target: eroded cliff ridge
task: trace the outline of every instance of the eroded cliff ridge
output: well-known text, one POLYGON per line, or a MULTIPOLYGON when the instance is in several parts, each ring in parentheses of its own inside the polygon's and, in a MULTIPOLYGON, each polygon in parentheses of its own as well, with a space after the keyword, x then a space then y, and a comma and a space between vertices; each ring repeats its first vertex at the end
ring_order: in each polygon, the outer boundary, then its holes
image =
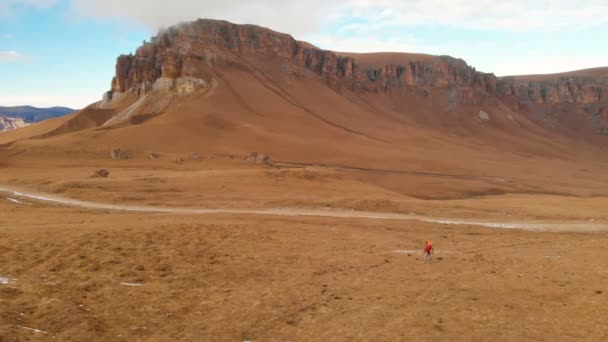
POLYGON ((328 86, 340 91, 387 93, 400 89, 412 88, 427 96, 430 89, 448 89, 456 104, 462 98, 470 99, 491 96, 508 104, 511 108, 529 113, 538 121, 553 127, 564 123, 564 112, 579 116, 586 126, 600 133, 606 133, 608 125, 608 77, 597 77, 593 75, 579 75, 575 73, 536 78, 528 76, 498 78, 494 74, 479 72, 461 59, 445 56, 388 53, 368 54, 343 53, 320 49, 305 42, 298 41, 291 36, 254 25, 238 25, 223 21, 201 19, 196 21, 177 25, 163 31, 137 49, 135 53, 118 57, 116 65, 116 74, 105 100, 111 100, 126 93, 144 95, 154 91, 182 95, 208 91, 213 87, 214 78, 222 67, 239 68, 263 75, 267 78, 282 77, 297 79, 308 71, 322 78, 328 86))
POLYGON ((446 56, 437 56, 423 61, 405 57, 402 63, 380 64, 363 66, 353 57, 331 51, 319 49, 307 43, 298 41, 289 35, 252 25, 237 25, 223 21, 205 20, 198 21, 173 27, 161 32, 149 42, 145 42, 133 55, 123 55, 118 58, 116 66, 116 75, 112 83, 112 92, 132 91, 145 93, 153 89, 154 83, 161 78, 178 79, 182 78, 205 79, 206 68, 201 66, 202 61, 208 67, 218 64, 226 64, 259 67, 263 59, 281 60, 284 71, 289 74, 291 65, 303 67, 323 77, 330 85, 354 90, 358 89, 380 91, 387 91, 394 87, 415 86, 428 87, 450 85, 460 85, 474 87, 490 92, 496 91, 496 77, 492 74, 478 72, 462 60, 446 56))

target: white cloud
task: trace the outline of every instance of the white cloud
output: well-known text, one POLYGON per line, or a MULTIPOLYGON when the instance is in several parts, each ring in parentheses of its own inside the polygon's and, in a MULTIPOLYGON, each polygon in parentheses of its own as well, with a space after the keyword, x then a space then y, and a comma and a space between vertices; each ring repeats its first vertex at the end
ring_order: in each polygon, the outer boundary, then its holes
MULTIPOLYGON (((476 1, 466 0, 338 0, 330 1, 312 0, 306 1, 296 0, 264 0, 254 1, 226 0, 222 1, 198 0, 71 0, 73 10, 78 14, 97 18, 112 17, 138 21, 155 29, 168 26, 183 21, 204 18, 224 19, 241 23, 254 23, 296 35, 307 35, 319 32, 325 24, 333 24, 338 17, 346 20, 354 18, 360 19, 364 22, 357 24, 359 30, 371 27, 404 26, 435 24, 464 28, 516 31, 573 29, 608 23, 608 0, 534 0, 480 0, 476 1)), ((32 2, 52 2, 53 0, 28 0, 32 2)))
POLYGON ((305 35, 316 31, 322 26, 341 14, 340 10, 344 8, 344 2, 337 2, 319 0, 297 1, 264 0, 254 1, 228 0, 175 0, 171 1, 163 0, 72 0, 71 9, 79 16, 98 18, 104 18, 108 17, 140 22, 155 30, 185 21, 189 21, 200 18, 222 19, 243 24, 256 24, 268 27, 272 29, 296 35, 305 35))
POLYGON ((19 62, 24 61, 28 58, 27 57, 15 51, 12 50, 8 51, 0 51, 0 62, 19 62))
POLYGON ((509 1, 495 0, 411 0, 407 1, 389 0, 352 0, 354 16, 369 20, 374 24, 402 26, 436 24, 462 28, 503 30, 510 31, 543 30, 576 29, 582 26, 590 26, 608 23, 608 2, 601 0, 581 0, 577 1, 565 0, 513 0, 509 1))
MULTIPOLYGON (((258 24, 299 36, 316 34, 337 22, 344 22, 342 30, 355 32, 377 30, 386 27, 402 27, 435 24, 461 28, 505 30, 510 31, 576 29, 608 23, 608 0, 513 0, 509 1, 499 0, 338 0, 331 1, 321 0, 262 0, 252 1, 230 0, 68 0, 71 11, 77 15, 92 18, 115 18, 142 23, 155 30, 181 22, 201 18, 225 19, 233 22, 258 24), (356 18, 357 23, 348 23, 356 18)), ((60 3, 60 0, 0 0, 0 15, 10 13, 13 7, 49 8, 60 3)))

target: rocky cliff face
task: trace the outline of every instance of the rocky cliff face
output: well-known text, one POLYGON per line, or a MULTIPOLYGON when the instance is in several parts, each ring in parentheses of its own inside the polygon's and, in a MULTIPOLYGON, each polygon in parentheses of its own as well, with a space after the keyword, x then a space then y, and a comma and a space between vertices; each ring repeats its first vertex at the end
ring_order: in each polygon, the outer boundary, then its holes
MULTIPOLYGON (((207 65, 255 63, 256 58, 272 56, 308 69, 323 77, 332 86, 377 91, 386 91, 403 86, 436 87, 455 85, 475 88, 500 97, 512 97, 523 103, 553 104, 564 103, 604 103, 608 101, 608 79, 594 79, 590 77, 564 77, 539 81, 521 79, 516 77, 497 78, 492 74, 479 72, 462 60, 446 56, 438 56, 431 60, 408 60, 401 63, 361 67, 356 58, 342 56, 337 53, 316 48, 306 43, 297 41, 289 35, 252 25, 238 25, 223 21, 209 20, 199 20, 194 22, 175 26, 158 34, 151 42, 146 42, 132 55, 122 55, 117 59, 115 76, 112 82, 112 92, 121 93, 126 91, 145 92, 152 90, 155 82, 159 79, 181 80, 183 84, 189 83, 192 87, 202 86, 205 73, 197 64, 202 61, 207 65)), ((177 87, 177 82, 168 87, 177 87)))
POLYGON ((505 77, 498 82, 497 89, 497 94, 502 97, 511 96, 523 103, 550 104, 581 104, 608 103, 608 78, 601 78, 568 76, 544 80, 534 80, 520 79, 516 77, 505 77))
POLYGON ((578 135, 586 131, 597 133, 603 135, 608 135, 608 77, 580 76, 573 75, 563 76, 557 75, 553 77, 510 77, 501 78, 497 83, 497 95, 504 100, 511 101, 516 104, 516 108, 525 113, 538 122, 549 128, 573 132, 578 135))
POLYGON ((8 131, 26 126, 30 124, 26 123, 22 118, 0 117, 0 132, 8 131))
POLYGON ((123 55, 118 58, 116 66, 116 75, 112 83, 112 93, 120 93, 130 91, 145 93, 153 89, 155 82, 159 79, 205 79, 205 73, 200 67, 201 61, 210 66, 224 64, 241 65, 254 64, 262 58, 270 56, 283 62, 305 68, 321 76, 333 87, 377 91, 388 91, 392 89, 406 86, 433 87, 456 85, 471 87, 490 92, 494 92, 496 88, 496 77, 492 74, 481 73, 469 66, 462 60, 446 56, 437 57, 432 61, 404 61, 404 63, 368 66, 364 68, 360 66, 355 58, 342 56, 334 52, 316 48, 306 43, 297 41, 289 35, 279 33, 253 25, 236 25, 224 21, 206 20, 199 20, 192 23, 176 26, 160 33, 149 42, 140 47, 134 55, 123 55))

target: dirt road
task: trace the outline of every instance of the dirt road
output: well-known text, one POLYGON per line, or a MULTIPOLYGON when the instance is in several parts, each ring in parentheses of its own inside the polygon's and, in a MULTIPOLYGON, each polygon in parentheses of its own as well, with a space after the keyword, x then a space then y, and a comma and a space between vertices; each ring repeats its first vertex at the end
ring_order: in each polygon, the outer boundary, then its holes
POLYGON ((98 210, 110 210, 136 212, 185 214, 234 214, 238 215, 249 214, 283 216, 310 216, 340 218, 356 218, 398 220, 413 220, 450 225, 463 225, 480 226, 494 228, 517 229, 544 231, 608 231, 608 224, 602 223, 578 221, 566 222, 533 221, 525 222, 495 222, 479 220, 467 220, 431 217, 419 215, 383 212, 370 212, 347 210, 327 209, 276 208, 268 209, 208 209, 188 208, 126 205, 110 204, 85 201, 54 195, 33 192, 0 185, 0 193, 8 194, 12 197, 4 197, 8 201, 15 204, 24 204, 15 198, 27 199, 67 206, 79 207, 98 210))

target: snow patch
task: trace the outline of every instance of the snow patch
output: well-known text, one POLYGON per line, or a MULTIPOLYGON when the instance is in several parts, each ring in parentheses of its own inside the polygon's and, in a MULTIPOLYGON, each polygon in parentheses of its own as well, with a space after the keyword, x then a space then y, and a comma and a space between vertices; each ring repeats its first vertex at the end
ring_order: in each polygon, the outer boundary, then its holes
POLYGON ((0 277, 0 284, 8 284, 13 283, 17 280, 12 278, 6 277, 0 277))
POLYGON ((23 326, 19 326, 20 328, 38 333, 47 334, 47 332, 42 330, 37 329, 23 326))
POLYGON ((144 285, 145 284, 139 283, 127 283, 121 282, 120 285, 135 287, 139 287, 144 285))

